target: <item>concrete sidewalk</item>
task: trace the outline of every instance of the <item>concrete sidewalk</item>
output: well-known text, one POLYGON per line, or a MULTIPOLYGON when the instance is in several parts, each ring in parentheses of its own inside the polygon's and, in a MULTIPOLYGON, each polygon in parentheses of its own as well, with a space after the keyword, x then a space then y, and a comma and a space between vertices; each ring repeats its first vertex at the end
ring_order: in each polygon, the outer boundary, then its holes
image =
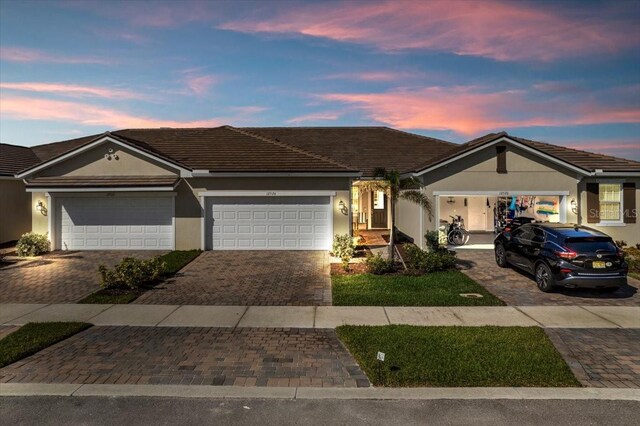
POLYGON ((0 304, 0 325, 21 325, 31 322, 66 321, 80 321, 100 325, 124 326, 191 327, 215 327, 318 328, 334 328, 340 325, 376 325, 403 324, 427 326, 538 326, 548 328, 640 328, 640 307, 575 306, 469 307, 402 307, 288 306, 220 306, 154 305, 30 304, 0 304))
POLYGON ((98 396, 121 397, 161 397, 184 398, 217 398, 234 399, 239 398, 292 399, 377 400, 428 400, 449 399, 472 400, 482 399, 491 400, 617 400, 640 401, 640 389, 604 388, 529 388, 523 387, 447 388, 427 387, 405 388, 359 388, 275 387, 200 386, 170 385, 127 385, 105 384, 75 384, 5 383, 0 385, 0 397, 21 396, 46 396, 94 397, 98 396))

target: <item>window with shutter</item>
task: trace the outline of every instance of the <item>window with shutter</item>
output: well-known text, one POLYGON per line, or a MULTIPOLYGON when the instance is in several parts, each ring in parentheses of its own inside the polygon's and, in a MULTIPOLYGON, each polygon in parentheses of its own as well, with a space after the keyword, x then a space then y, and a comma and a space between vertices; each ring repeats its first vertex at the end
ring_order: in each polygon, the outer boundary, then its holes
POLYGON ((622 222, 622 185, 619 183, 601 183, 599 186, 599 200, 600 222, 622 222))

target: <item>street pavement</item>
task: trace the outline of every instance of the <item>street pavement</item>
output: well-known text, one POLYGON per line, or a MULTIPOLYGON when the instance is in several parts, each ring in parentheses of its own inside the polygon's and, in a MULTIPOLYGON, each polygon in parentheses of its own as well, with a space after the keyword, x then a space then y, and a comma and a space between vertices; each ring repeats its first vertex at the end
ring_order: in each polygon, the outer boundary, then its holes
POLYGON ((635 401, 563 400, 379 400, 314 400, 212 399, 125 397, 6 397, 0 400, 0 418, 8 425, 117 425, 129 424, 144 425, 195 425, 210 424, 233 425, 283 425, 294 424, 317 425, 475 425, 589 425, 604 424, 611 426, 634 424, 640 416, 640 403, 635 401))

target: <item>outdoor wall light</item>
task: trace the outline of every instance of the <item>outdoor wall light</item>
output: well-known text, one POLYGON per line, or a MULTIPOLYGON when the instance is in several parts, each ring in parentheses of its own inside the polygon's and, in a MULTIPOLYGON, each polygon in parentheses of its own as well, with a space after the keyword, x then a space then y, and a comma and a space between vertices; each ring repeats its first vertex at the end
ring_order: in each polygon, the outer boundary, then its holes
POLYGON ((42 215, 46 216, 47 214, 47 210, 42 201, 38 200, 35 206, 36 211, 40 212, 42 215))
POLYGON ((571 211, 575 214, 577 214, 577 203, 576 199, 571 199, 570 203, 571 209, 571 211))
POLYGON ((348 209, 343 200, 340 200, 338 204, 340 212, 345 215, 348 215, 348 209))
POLYGON ((453 197, 448 197, 447 202, 449 204, 455 204, 456 202, 455 198, 453 197))

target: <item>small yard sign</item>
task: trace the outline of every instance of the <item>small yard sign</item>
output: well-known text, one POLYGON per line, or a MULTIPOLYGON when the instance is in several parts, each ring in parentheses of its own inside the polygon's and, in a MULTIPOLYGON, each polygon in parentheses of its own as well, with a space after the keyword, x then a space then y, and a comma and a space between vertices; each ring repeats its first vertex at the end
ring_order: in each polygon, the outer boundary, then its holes
POLYGON ((383 362, 385 359, 385 353, 381 352, 377 352, 377 360, 383 362))

